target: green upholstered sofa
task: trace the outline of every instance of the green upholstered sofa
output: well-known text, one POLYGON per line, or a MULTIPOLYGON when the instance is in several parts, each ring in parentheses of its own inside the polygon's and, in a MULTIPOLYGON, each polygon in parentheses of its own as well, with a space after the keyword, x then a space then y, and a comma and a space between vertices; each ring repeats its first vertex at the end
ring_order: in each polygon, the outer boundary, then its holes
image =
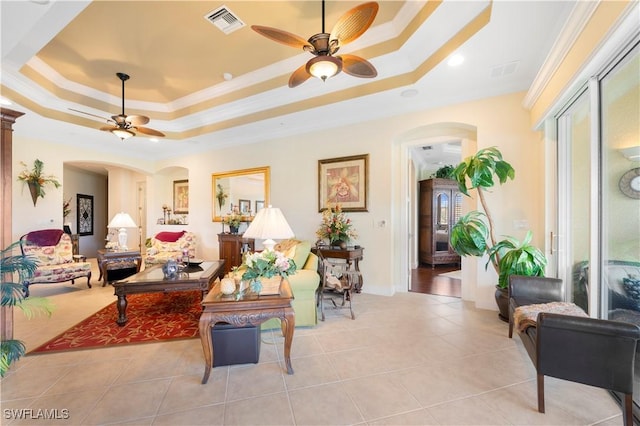
MULTIPOLYGON (((311 252, 311 243, 308 241, 303 241, 292 239, 281 241, 273 249, 282 252, 296 263, 297 269, 296 273, 287 278, 290 284, 294 297, 292 304, 295 314, 295 323, 296 327, 307 327, 317 325, 316 294, 320 281, 320 277, 318 273, 318 257, 311 252)), ((280 322, 276 319, 271 319, 262 324, 262 330, 266 330, 280 328, 280 322)), ((236 272, 235 278, 241 276, 243 271, 242 265, 236 272)))

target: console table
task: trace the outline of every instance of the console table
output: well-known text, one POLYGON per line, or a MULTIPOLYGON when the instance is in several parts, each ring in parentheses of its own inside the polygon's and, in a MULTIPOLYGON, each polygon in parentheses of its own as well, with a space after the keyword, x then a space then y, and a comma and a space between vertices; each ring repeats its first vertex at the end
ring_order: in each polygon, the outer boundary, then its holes
POLYGON ((103 287, 107 284, 107 269, 111 270, 132 268, 134 265, 136 268, 136 272, 140 271, 142 259, 140 251, 123 251, 100 249, 97 252, 97 261, 100 273, 98 280, 99 282, 104 276, 103 287))
POLYGON ((341 249, 328 246, 321 246, 319 247, 315 247, 311 249, 312 253, 319 255, 325 258, 338 259, 342 259, 346 262, 350 269, 353 268, 357 272, 358 278, 358 282, 354 284, 356 293, 360 293, 363 285, 363 278, 359 268, 359 261, 363 259, 363 252, 364 248, 359 246, 355 247, 349 247, 346 249, 341 249))

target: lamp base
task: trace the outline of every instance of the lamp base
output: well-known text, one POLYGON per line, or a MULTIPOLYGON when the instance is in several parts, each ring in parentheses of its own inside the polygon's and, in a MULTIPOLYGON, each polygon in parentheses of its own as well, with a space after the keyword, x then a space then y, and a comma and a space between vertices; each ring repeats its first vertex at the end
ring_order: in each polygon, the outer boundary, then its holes
POLYGON ((118 239, 119 249, 125 251, 123 250, 128 250, 127 243, 127 232, 125 228, 120 228, 119 230, 118 239))
POLYGON ((274 250, 274 245, 275 247, 276 243, 273 239, 267 239, 262 242, 263 246, 264 246, 265 250, 272 251, 274 250))

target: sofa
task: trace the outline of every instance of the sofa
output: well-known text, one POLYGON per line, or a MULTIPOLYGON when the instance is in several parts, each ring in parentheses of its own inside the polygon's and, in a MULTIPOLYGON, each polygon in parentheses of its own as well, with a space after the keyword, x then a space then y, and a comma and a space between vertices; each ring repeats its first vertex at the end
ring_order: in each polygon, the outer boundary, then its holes
POLYGON ((72 243, 69 235, 58 229, 46 229, 29 232, 20 238, 20 247, 23 255, 35 257, 37 261, 37 268, 32 277, 23 282, 25 289, 25 297, 29 296, 29 286, 34 284, 57 283, 68 281, 75 285, 75 278, 87 277, 87 287, 91 288, 90 280, 91 276, 91 264, 87 262, 74 262, 72 254, 72 243))
MULTIPOLYGON (((287 277, 294 296, 292 306, 295 312, 295 327, 307 327, 317 325, 316 295, 320 282, 320 276, 318 273, 318 259, 316 255, 311 252, 311 242, 305 241, 290 239, 281 242, 274 247, 274 251, 280 251, 293 260, 297 268, 296 273, 287 277)), ((272 319, 265 322, 261 325, 261 330, 280 329, 280 322, 276 319, 272 319)), ((244 270, 243 265, 233 272, 233 277, 239 280, 244 270)))
POLYGON ((147 249, 145 259, 145 265, 160 264, 166 263, 170 258, 178 261, 182 258, 183 250, 187 249, 189 253, 189 257, 195 257, 196 245, 196 237, 194 233, 185 230, 177 232, 170 232, 166 231, 160 232, 150 239, 149 246, 147 249))

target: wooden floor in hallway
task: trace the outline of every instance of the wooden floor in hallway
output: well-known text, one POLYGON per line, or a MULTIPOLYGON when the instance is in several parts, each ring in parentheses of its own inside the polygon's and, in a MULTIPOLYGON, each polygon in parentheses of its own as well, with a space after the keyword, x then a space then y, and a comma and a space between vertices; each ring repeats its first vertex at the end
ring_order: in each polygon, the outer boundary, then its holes
POLYGON ((421 265, 417 268, 412 270, 411 275, 411 287, 409 291, 418 293, 433 294, 456 297, 461 297, 461 281, 462 280, 440 275, 450 272, 456 271, 460 269, 459 265, 454 264, 450 265, 436 265, 433 267, 430 265, 421 265))

